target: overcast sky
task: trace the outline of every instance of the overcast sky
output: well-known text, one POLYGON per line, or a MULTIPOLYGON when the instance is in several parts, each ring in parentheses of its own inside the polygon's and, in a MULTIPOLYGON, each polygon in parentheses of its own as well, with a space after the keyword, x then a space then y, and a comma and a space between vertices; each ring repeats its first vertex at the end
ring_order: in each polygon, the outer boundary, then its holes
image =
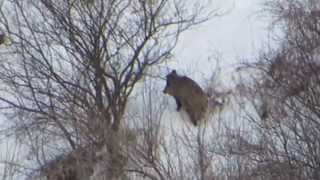
POLYGON ((182 73, 186 73, 192 69, 197 75, 197 71, 204 73, 211 72, 213 62, 208 62, 208 57, 217 55, 222 57, 222 65, 230 67, 230 64, 238 63, 242 59, 251 59, 255 57, 262 46, 267 42, 268 36, 267 27, 270 23, 261 17, 261 12, 263 0, 229 0, 221 1, 220 4, 214 2, 212 5, 230 11, 225 16, 215 18, 190 31, 186 32, 182 37, 175 52, 178 62, 171 63, 170 68, 175 68, 182 73))

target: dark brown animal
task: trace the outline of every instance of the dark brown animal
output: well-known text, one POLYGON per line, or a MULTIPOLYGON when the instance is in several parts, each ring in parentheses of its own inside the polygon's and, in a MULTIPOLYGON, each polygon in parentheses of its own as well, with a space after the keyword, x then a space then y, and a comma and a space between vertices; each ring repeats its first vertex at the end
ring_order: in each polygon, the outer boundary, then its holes
POLYGON ((189 78, 185 76, 179 76, 174 69, 170 74, 167 75, 166 79, 167 83, 165 88, 163 92, 170 95, 175 99, 177 106, 177 111, 178 111, 182 108, 186 111, 189 116, 192 123, 196 126, 201 119, 203 119, 207 110, 208 104, 208 97, 206 94, 202 89, 196 82, 189 78))

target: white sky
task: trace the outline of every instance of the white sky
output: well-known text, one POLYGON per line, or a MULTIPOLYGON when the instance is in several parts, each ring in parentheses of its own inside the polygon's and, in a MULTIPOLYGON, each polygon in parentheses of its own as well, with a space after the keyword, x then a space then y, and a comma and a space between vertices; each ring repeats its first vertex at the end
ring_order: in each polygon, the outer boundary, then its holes
POLYGON ((251 59, 255 57, 261 48, 268 40, 268 36, 267 27, 270 23, 261 17, 261 12, 263 0, 220 0, 220 3, 211 3, 215 7, 223 7, 221 8, 230 11, 224 16, 214 18, 198 27, 186 32, 182 37, 175 52, 178 62, 171 63, 169 66, 178 70, 182 74, 190 71, 196 74, 196 79, 199 78, 197 73, 200 71, 203 75, 208 76, 207 72, 212 72, 214 63, 214 59, 208 62, 208 58, 216 55, 221 56, 222 66, 227 66, 229 69, 231 64, 239 63, 240 60, 247 59, 251 59))

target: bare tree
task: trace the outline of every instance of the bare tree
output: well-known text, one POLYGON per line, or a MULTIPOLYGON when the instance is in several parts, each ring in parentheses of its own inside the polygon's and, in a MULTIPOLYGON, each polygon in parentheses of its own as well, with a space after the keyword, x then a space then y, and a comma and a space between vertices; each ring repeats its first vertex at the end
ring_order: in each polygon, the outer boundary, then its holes
POLYGON ((230 137, 234 137, 238 143, 235 145, 229 145, 234 149, 230 153, 244 161, 248 164, 246 174, 252 177, 263 179, 319 179, 320 166, 319 155, 320 150, 319 141, 320 132, 319 105, 319 90, 320 78, 319 69, 320 62, 319 60, 320 16, 318 16, 320 5, 318 1, 306 0, 302 0, 274 1, 272 0, 267 2, 267 9, 275 19, 274 24, 276 28, 280 28, 283 34, 279 35, 281 45, 274 50, 263 53, 257 62, 246 65, 247 69, 254 75, 243 80, 242 90, 243 94, 242 104, 241 108, 246 112, 247 126, 250 126, 251 139, 245 131, 237 134, 235 133, 230 137))
MULTIPOLYGON (((207 20, 212 14, 202 2, 198 2, 179 0, 94 0, 90 1, 72 0, 9 1, 5 0, 0 13, 0 25, 6 35, 10 40, 10 44, 1 55, 0 75, 1 85, 1 107, 6 116, 10 127, 21 140, 28 151, 26 155, 33 159, 41 166, 48 163, 57 154, 82 151, 97 151, 105 146, 110 155, 109 164, 106 171, 109 177, 117 179, 123 176, 126 156, 121 149, 121 136, 122 123, 128 101, 138 82, 145 77, 146 71, 151 71, 153 67, 170 59, 172 50, 176 45, 180 34, 191 27, 207 20)), ((65 179, 70 178, 74 172, 68 172, 65 179)), ((75 160, 71 160, 71 166, 77 167, 75 160)), ((73 157, 72 153, 66 157, 73 157)), ((84 152, 85 155, 92 152, 84 152)))

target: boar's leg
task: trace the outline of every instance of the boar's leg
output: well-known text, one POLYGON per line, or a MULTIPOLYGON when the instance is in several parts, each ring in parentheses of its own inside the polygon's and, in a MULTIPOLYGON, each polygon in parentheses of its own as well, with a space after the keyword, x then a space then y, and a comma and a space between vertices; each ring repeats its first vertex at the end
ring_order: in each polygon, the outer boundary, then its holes
POLYGON ((176 110, 179 111, 181 109, 182 105, 180 99, 178 97, 174 96, 175 102, 176 100, 177 108, 176 110))

